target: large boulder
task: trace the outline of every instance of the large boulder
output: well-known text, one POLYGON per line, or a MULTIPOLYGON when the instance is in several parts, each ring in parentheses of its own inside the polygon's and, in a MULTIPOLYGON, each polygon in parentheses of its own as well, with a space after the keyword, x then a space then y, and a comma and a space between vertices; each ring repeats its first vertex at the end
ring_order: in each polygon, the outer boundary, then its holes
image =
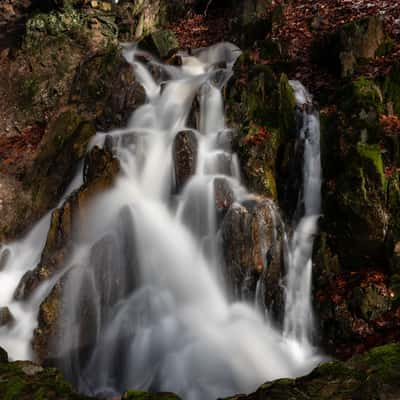
POLYGON ((279 235, 280 227, 275 219, 273 205, 269 200, 256 198, 243 201, 241 204, 233 204, 223 220, 221 227, 221 234, 225 267, 225 276, 232 298, 255 302, 259 302, 268 309, 277 320, 281 320, 283 308, 283 294, 280 282, 283 277, 282 239, 279 235), (262 297, 256 299, 256 294, 262 297))

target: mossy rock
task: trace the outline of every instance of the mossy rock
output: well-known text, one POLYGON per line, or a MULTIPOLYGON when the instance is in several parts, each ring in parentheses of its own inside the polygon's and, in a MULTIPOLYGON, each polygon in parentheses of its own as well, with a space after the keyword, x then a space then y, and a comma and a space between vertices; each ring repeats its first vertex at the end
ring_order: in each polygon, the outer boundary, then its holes
POLYGON ((333 361, 325 363, 313 370, 309 375, 296 379, 282 379, 264 384, 254 393, 247 396, 243 395, 229 398, 229 400, 239 399, 244 400, 259 400, 263 399, 274 400, 352 400, 359 399, 365 400, 388 399, 395 400, 400 394, 400 344, 392 344, 378 347, 363 355, 355 357, 347 362, 333 361))
POLYGON ((340 259, 340 263, 344 269, 358 268, 369 265, 381 265, 386 262, 385 251, 386 234, 389 224, 389 215, 386 201, 387 181, 383 171, 383 164, 380 147, 376 145, 371 145, 360 143, 355 148, 351 148, 346 156, 338 159, 339 169, 332 179, 335 190, 327 186, 323 192, 323 207, 324 217, 323 224, 330 233, 331 241, 330 247, 334 247, 340 259))
POLYGON ((296 131, 296 116, 295 112, 296 106, 296 101, 293 89, 290 85, 287 76, 283 73, 280 78, 279 85, 279 102, 280 124, 280 129, 282 133, 286 137, 290 137, 294 135, 296 131))
POLYGON ((344 87, 342 91, 343 102, 342 107, 346 112, 359 113, 362 109, 366 112, 373 111, 380 115, 383 111, 383 95, 381 90, 375 82, 364 77, 365 76, 360 76, 350 84, 344 87))
POLYGON ((60 372, 55 369, 45 369, 30 362, 15 362, 13 363, 0 363, 0 396, 2 400, 90 400, 91 398, 75 393, 70 385, 64 378, 60 372))
POLYGON ((377 187, 379 190, 379 183, 380 181, 382 191, 386 191, 387 184, 385 175, 381 149, 379 145, 370 145, 362 143, 358 143, 357 148, 358 153, 363 160, 364 168, 371 178, 377 182, 377 187))
POLYGON ((154 53, 162 59, 170 58, 179 48, 179 43, 177 38, 173 32, 169 30, 159 30, 154 32, 153 32, 143 38, 143 40, 139 42, 139 46, 154 53))
POLYGON ((44 135, 41 141, 37 157, 34 161, 32 169, 24 175, 24 185, 28 185, 35 188, 32 194, 32 202, 36 210, 45 210, 65 189, 70 180, 74 175, 78 161, 84 157, 88 142, 95 133, 95 129, 93 125, 79 116, 74 108, 69 108, 59 114, 49 126, 44 135), (53 189, 49 191, 49 184, 53 189))
POLYGON ((387 255, 390 260, 390 267, 392 272, 396 274, 400 274, 400 183, 399 176, 397 173, 388 180, 388 206, 390 214, 389 228, 387 236, 387 255))
POLYGON ((176 395, 172 393, 153 393, 137 390, 129 390, 129 391, 125 393, 122 397, 123 400, 180 400, 180 398, 176 395))
POLYGON ((75 32, 77 33, 86 27, 86 21, 81 13, 71 7, 67 7, 61 11, 52 11, 49 13, 39 13, 31 17, 26 24, 26 32, 24 40, 24 43, 27 48, 35 48, 41 46, 41 41, 47 36, 57 37, 75 32))

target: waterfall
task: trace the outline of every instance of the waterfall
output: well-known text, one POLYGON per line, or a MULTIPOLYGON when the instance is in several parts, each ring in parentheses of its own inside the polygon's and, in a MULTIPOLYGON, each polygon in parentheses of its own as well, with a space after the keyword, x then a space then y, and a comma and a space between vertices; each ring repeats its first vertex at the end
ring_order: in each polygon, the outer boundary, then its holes
MULTIPOLYGON (((114 396, 130 388, 159 391, 172 391, 189 400, 206 400, 254 390, 263 382, 282 377, 296 377, 309 371, 322 359, 311 344, 311 263, 312 241, 320 206, 320 179, 318 115, 304 111, 303 128, 300 133, 305 141, 304 170, 304 214, 288 243, 285 317, 283 331, 263 311, 246 301, 229 301, 222 269, 218 237, 219 216, 216 210, 216 185, 228 185, 235 203, 252 197, 241 184, 237 158, 230 147, 231 130, 225 124, 222 90, 232 74, 232 68, 241 51, 232 44, 222 43, 189 53, 181 52, 182 66, 162 65, 146 53, 150 66, 159 70, 155 79, 136 48, 125 48, 125 56, 135 69, 136 77, 145 89, 148 101, 133 113, 127 127, 109 132, 122 171, 113 188, 97 197, 92 204, 85 228, 73 250, 63 278, 62 321, 54 347, 58 365, 81 392, 93 395, 114 396), (193 176, 186 177, 178 171, 175 148, 178 139, 193 147, 193 157, 182 160, 192 162, 193 176), (195 123, 193 123, 193 104, 199 104, 195 123)), ((16 274, 6 285, 14 289, 23 272, 35 265, 44 242, 44 236, 35 230, 45 231, 50 223, 47 216, 20 245, 21 251, 29 261, 19 260, 14 253, 0 276, 1 289, 5 278, 16 274)), ((27 332, 32 333, 38 305, 52 287, 54 280, 43 287, 28 311, 30 320, 23 336, 25 348, 19 352, 9 339, 13 334, 0 327, 0 345, 4 345, 14 358, 29 357, 27 332)), ((293 83, 299 105, 305 104, 309 95, 300 84, 293 83)), ((103 146, 106 135, 99 132, 90 144, 103 146)), ((14 330, 21 329, 24 317, 15 312, 17 319, 14 330)), ((11 302, 8 294, 0 301, 11 302)))
POLYGON ((317 222, 320 215, 321 203, 321 171, 320 148, 320 132, 319 117, 317 111, 313 109, 311 96, 299 81, 290 81, 295 95, 297 105, 301 113, 301 120, 298 139, 304 143, 303 166, 303 186, 300 193, 298 207, 304 211, 300 213, 301 217, 299 221, 295 221, 296 226, 288 245, 286 255, 287 269, 284 328, 284 334, 302 343, 309 343, 313 333, 313 316, 311 300, 312 259, 313 243, 317 230, 317 222))

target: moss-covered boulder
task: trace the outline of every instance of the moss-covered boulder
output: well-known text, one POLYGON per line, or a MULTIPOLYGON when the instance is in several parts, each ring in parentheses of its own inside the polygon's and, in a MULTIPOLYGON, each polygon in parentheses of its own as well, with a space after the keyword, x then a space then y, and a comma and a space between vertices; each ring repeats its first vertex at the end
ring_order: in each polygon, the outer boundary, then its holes
POLYGON ((294 379, 283 379, 264 384, 254 393, 247 396, 243 395, 230 397, 229 400, 268 400, 281 400, 285 399, 298 400, 309 399, 314 400, 348 400, 361 399, 365 400, 386 399, 396 399, 400 394, 400 377, 399 373, 400 361, 400 344, 394 344, 375 348, 362 356, 358 356, 345 363, 337 361, 333 361, 322 364, 305 377, 294 379))
POLYGON ((71 385, 67 382, 59 371, 55 369, 45 369, 37 365, 27 361, 20 361, 11 363, 0 363, 0 397, 5 400, 38 400, 42 399, 51 400, 90 400, 90 398, 76 393, 72 389, 71 385))
POLYGON ((292 152, 296 129, 296 105, 292 89, 285 74, 278 77, 270 66, 255 64, 252 60, 249 53, 245 53, 238 59, 235 69, 235 74, 228 88, 226 96, 228 124, 236 129, 237 133, 234 142, 234 149, 238 154, 245 182, 251 191, 275 199, 283 197, 284 181, 288 172, 288 163, 285 164, 285 160, 289 160, 292 152))
MULTIPOLYGON (((70 383, 66 381, 64 377, 60 371, 54 368, 43 368, 43 367, 28 361, 7 362, 7 353, 0 348, 0 396, 2 400, 94 400, 95 398, 79 394, 73 389, 70 383)), ((122 395, 122 399, 127 400, 179 400, 180 398, 172 393, 153 393, 136 390, 130 390, 122 395)))

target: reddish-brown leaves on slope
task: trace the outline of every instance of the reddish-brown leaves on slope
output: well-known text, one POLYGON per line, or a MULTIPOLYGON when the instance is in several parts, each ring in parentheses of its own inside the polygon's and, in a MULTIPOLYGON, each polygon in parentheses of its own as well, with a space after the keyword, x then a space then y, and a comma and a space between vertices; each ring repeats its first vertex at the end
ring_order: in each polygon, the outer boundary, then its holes
POLYGON ((29 154, 33 154, 39 143, 44 133, 44 128, 40 125, 33 125, 25 128, 18 135, 6 136, 0 136, 0 168, 11 166, 22 158, 26 159, 29 158, 29 154))

